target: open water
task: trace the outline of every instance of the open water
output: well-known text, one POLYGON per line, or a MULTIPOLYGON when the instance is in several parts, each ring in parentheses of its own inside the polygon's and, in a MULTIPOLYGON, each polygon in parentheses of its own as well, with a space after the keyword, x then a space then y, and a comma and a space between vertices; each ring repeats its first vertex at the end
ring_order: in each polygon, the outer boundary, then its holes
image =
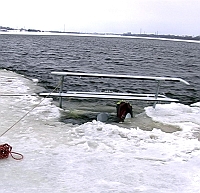
MULTIPOLYGON (((164 83, 161 87, 160 92, 170 97, 177 98, 184 104, 191 104, 199 101, 200 91, 200 83, 199 85, 200 75, 199 73, 200 69, 200 43, 194 43, 143 39, 96 37, 68 36, 39 36, 31 35, 27 36, 21 35, 1 35, 0 40, 1 46, 0 51, 1 55, 0 60, 0 67, 25 75, 25 76, 38 79, 40 84, 50 92, 57 86, 59 79, 50 73, 53 71, 67 71, 78 72, 101 73, 124 74, 154 76, 178 77, 184 79, 189 82, 192 86, 186 86, 182 84, 164 83)), ((105 79, 87 78, 77 79, 73 77, 67 77, 65 84, 64 91, 69 90, 75 90, 80 91, 84 90, 93 91, 109 91, 122 92, 145 93, 155 93, 156 86, 156 82, 137 81, 110 79, 105 79)), ((83 113, 77 120, 70 114, 63 114, 62 119, 64 122, 68 117, 68 122, 79 123, 83 123, 86 121, 90 121, 98 114, 90 112, 92 108, 97 113, 102 105, 108 107, 107 111, 113 112, 117 101, 94 101, 94 104, 89 101, 89 105, 85 100, 81 105, 82 108, 92 107, 89 113, 83 113)), ((63 108, 75 110, 78 106, 71 101, 67 101, 63 108)), ((137 107, 142 104, 142 109, 146 104, 136 102, 132 102, 136 113, 142 111, 137 107)), ((114 121, 112 115, 110 121, 114 121)))
MULTIPOLYGON (((8 143, 13 147, 13 151, 24 154, 24 159, 20 161, 14 160, 10 157, 1 161, 0 168, 2 178, 0 185, 2 192, 95 192, 143 192, 147 193, 154 192, 164 193, 173 192, 199 192, 200 183, 200 123, 199 119, 200 111, 200 55, 200 43, 191 42, 111 37, 94 37, 45 35, 23 35, 1 34, 0 39, 0 132, 3 133, 30 111, 31 112, 0 138, 1 144, 8 143), (50 71, 65 71, 138 75, 178 77, 188 81, 190 86, 179 83, 163 83, 161 89, 167 96, 179 99, 180 103, 158 104, 154 110, 151 103, 145 102, 132 101, 134 117, 122 123, 116 123, 114 118, 116 111, 115 106, 117 101, 93 100, 64 100, 64 109, 58 108, 56 100, 42 98, 35 94, 46 90, 51 91, 56 87, 59 80, 56 76, 51 75, 50 71), (109 113, 111 117, 107 123, 96 122, 96 116, 101 111, 109 113)), ((66 81, 64 90, 95 91, 136 92, 155 93, 155 82, 140 82, 112 79, 76 79, 69 77, 66 81)))
MULTIPOLYGON (((46 88, 53 88, 57 85, 56 78, 50 75, 50 71, 67 71, 78 72, 101 73, 124 74, 154 76, 165 76, 182 78, 191 83, 190 87, 179 84, 173 85, 168 85, 166 89, 160 90, 166 94, 175 95, 185 104, 190 104, 199 100, 200 90, 199 80, 200 76, 199 72, 200 70, 200 43, 195 43, 153 40, 146 39, 116 38, 89 37, 73 36, 44 36, 4 35, 0 35, 0 67, 17 72, 30 77, 39 79, 40 83, 46 88)), ((121 91, 126 92, 130 91, 139 92, 143 91, 155 92, 154 87, 149 87, 149 83, 145 83, 141 88, 141 83, 134 84, 134 82, 113 79, 99 80, 92 79, 86 80, 76 80, 72 82, 73 77, 70 77, 66 89, 73 90, 82 89, 95 90, 99 90, 103 89, 121 91)))

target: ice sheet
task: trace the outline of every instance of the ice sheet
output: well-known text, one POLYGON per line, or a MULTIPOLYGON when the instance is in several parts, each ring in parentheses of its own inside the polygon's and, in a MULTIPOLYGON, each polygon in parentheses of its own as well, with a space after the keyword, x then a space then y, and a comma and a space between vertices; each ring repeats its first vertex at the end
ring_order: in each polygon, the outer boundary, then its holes
POLYGON ((175 103, 164 105, 157 105, 155 110, 151 107, 147 107, 145 111, 148 116, 158 122, 180 127, 180 131, 169 133, 164 132, 155 127, 152 131, 145 131, 139 128, 126 128, 125 125, 118 126, 113 124, 107 124, 94 120, 78 126, 59 122, 59 118, 61 109, 57 108, 50 99, 45 99, 38 107, 34 108, 43 99, 34 95, 35 83, 20 76, 14 73, 0 70, 0 85, 1 89, 0 93, 14 94, 19 93, 28 95, 23 96, 7 97, 0 97, 0 120, 1 124, 0 131, 2 133, 29 111, 31 111, 28 115, 4 135, 0 139, 0 144, 7 143, 13 147, 13 151, 24 154, 24 160, 18 161, 11 158, 0 160, 0 167, 1 175, 0 188, 2 192, 7 193, 14 192, 18 193, 27 192, 60 192, 121 192, 170 193, 168 192, 179 193, 198 192, 200 189, 200 143, 198 139, 200 123, 198 117, 200 110, 198 106, 189 106, 175 103))

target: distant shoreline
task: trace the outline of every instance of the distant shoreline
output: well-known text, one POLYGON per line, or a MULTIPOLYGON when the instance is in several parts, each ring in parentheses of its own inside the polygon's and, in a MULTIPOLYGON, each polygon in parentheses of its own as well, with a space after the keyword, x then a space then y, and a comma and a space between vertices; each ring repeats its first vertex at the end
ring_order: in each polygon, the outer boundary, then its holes
POLYGON ((26 30, 6 29, 6 30, 0 26, 0 35, 6 34, 9 35, 55 35, 82 36, 101 37, 115 37, 119 38, 119 37, 123 38, 146 39, 172 41, 182 41, 187 42, 200 43, 200 36, 193 37, 191 36, 183 36, 167 35, 163 35, 145 34, 134 34, 126 33, 122 34, 106 33, 90 33, 72 32, 67 32, 53 31, 49 31, 31 30, 26 30))
POLYGON ((148 34, 143 33, 137 34, 133 34, 130 32, 125 33, 121 34, 111 33, 90 33, 76 32, 72 32, 54 31, 45 31, 34 29, 23 29, 25 28, 17 29, 9 27, 6 27, 0 26, 0 33, 5 32, 10 32, 14 33, 19 32, 37 33, 38 32, 56 34, 60 34, 66 35, 73 34, 81 35, 79 34, 100 35, 107 35, 105 36, 109 35, 131 37, 135 37, 152 38, 156 38, 173 39, 190 40, 200 41, 200 35, 198 36, 192 36, 186 35, 182 36, 178 35, 170 35, 148 34))

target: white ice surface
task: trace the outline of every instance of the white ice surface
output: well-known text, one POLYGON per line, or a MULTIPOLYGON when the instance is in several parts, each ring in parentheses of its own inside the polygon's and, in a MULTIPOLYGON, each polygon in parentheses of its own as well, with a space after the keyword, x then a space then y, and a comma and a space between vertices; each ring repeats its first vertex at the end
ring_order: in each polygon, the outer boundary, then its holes
POLYGON ((13 147, 13 151, 18 152, 24 155, 24 159, 19 161, 10 158, 0 160, 0 169, 1 173, 0 188, 1 192, 6 193, 16 192, 21 193, 49 192, 54 193, 66 192, 89 193, 100 192, 104 193, 108 192, 125 193, 195 193, 200 191, 200 142, 198 138, 200 127, 200 123, 198 119, 200 112, 200 107, 196 106, 189 106, 174 103, 165 105, 157 105, 155 109, 148 107, 145 110, 148 116, 158 122, 180 127, 180 130, 173 133, 167 133, 155 128, 151 131, 145 131, 138 128, 133 128, 129 129, 110 124, 101 123, 95 120, 79 126, 73 126, 69 124, 65 124, 58 121, 60 114, 60 109, 53 105, 51 99, 45 99, 38 107, 34 108, 43 99, 37 96, 33 96, 34 92, 34 83, 14 73, 6 71, 0 70, 0 95, 5 94, 12 94, 19 93, 28 95, 23 96, 0 96, 0 134, 4 132, 29 111, 31 112, 10 130, 0 138, 0 144, 7 143, 13 147))

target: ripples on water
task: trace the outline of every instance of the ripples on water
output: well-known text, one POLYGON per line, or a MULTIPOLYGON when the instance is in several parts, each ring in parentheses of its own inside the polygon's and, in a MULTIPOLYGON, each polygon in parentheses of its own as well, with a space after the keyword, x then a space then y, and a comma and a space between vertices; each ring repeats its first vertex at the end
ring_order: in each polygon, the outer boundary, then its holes
MULTIPOLYGON (((29 77, 38 78, 41 85, 50 91, 57 85, 58 77, 50 75, 50 71, 68 71, 79 72, 102 73, 125 74, 151 76, 160 76, 177 77, 182 78, 189 82, 192 86, 187 86, 180 83, 163 83, 160 91, 165 93, 168 96, 178 98, 182 103, 189 104, 199 101, 200 91, 200 77, 199 73, 200 69, 200 43, 179 42, 141 39, 121 38, 95 37, 63 36, 49 36, 15 35, 0 35, 0 67, 8 69, 25 75, 29 77)), ((83 90, 95 91, 110 90, 118 92, 154 93, 156 83, 151 81, 145 82, 142 81, 136 82, 128 80, 84 78, 80 78, 68 77, 65 90, 83 90)), ((98 106, 98 101, 94 101, 94 106, 98 106)), ((114 106, 110 105, 112 110, 114 106)))

